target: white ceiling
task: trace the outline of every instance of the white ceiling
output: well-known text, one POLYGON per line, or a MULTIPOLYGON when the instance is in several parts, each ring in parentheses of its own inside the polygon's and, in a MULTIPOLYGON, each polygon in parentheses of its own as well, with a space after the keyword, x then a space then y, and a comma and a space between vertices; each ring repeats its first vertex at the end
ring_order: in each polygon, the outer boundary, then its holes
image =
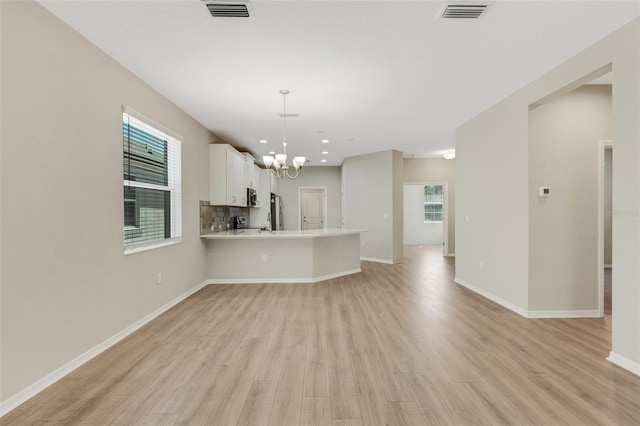
POLYGON ((42 1, 44 6, 228 143, 251 151, 258 159, 269 150, 281 151, 282 131, 282 98, 278 91, 284 87, 292 92, 287 98, 287 112, 300 114, 288 120, 289 155, 306 155, 312 165, 320 165, 320 158, 327 158, 327 165, 340 165, 345 157, 389 149, 404 151, 405 156, 430 157, 454 147, 454 128, 639 15, 639 1, 495 1, 480 20, 436 20, 444 1, 250 1, 251 18, 212 18, 201 0, 155 1, 42 1), (259 139, 267 139, 269 144, 259 144, 259 139), (326 138, 330 144, 319 143, 326 138))

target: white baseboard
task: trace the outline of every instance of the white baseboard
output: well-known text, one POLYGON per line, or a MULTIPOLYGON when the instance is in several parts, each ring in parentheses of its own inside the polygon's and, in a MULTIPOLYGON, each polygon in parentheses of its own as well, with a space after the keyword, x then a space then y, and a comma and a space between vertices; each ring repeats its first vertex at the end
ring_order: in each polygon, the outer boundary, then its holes
POLYGON ((606 359, 611 362, 639 376, 640 376, 640 363, 631 360, 616 353, 611 351, 609 355, 606 359))
POLYGON ((361 272, 361 268, 354 269, 332 274, 330 274, 312 278, 268 278, 242 279, 210 279, 205 282, 208 284, 216 285, 231 284, 263 284, 286 283, 315 283, 326 280, 361 272))
POLYGON ((393 260, 374 258, 364 257, 360 257, 360 261, 361 260, 372 262, 390 264, 394 264, 394 262, 393 260))
POLYGON ((597 318, 601 316, 598 310, 556 310, 554 311, 527 311, 527 318, 570 318, 597 318))
POLYGON ((188 290, 180 295, 152 312, 96 346, 92 348, 40 379, 0 403, 0 417, 11 411, 62 378, 120 341, 191 295, 203 288, 208 283, 205 281, 188 290))
POLYGON ((455 253, 448 253, 443 256, 445 257, 455 257, 455 253))
POLYGON ((606 269, 610 269, 612 268, 612 264, 604 264, 604 268, 606 269))
POLYGON ((453 281, 462 286, 467 288, 472 291, 479 294, 484 297, 524 317, 527 317, 527 311, 524 309, 512 303, 492 294, 469 283, 459 278, 455 277, 453 281))
POLYGON ((537 319, 541 319, 545 318, 549 319, 556 318, 597 318, 601 316, 598 310, 565 310, 543 311, 529 311, 490 293, 456 277, 454 281, 459 284, 504 307, 513 311, 526 318, 537 319))

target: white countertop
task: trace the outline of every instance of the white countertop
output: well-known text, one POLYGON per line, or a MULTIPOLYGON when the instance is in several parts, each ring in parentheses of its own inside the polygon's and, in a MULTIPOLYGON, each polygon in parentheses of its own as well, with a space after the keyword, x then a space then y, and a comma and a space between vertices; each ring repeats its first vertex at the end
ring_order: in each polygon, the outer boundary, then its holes
POLYGON ((217 232, 201 235, 201 238, 214 240, 235 239, 276 239, 317 238, 330 237, 359 234, 369 230, 363 229, 354 229, 330 228, 329 229, 309 230, 300 230, 268 231, 263 231, 256 229, 250 229, 233 231, 217 232))

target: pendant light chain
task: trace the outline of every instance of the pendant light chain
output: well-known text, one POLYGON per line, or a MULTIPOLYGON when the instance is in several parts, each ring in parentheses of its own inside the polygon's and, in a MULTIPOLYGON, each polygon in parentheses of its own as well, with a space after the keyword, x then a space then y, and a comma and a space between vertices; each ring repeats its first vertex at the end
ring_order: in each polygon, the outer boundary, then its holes
POLYGON ((269 168, 274 167, 276 177, 281 178, 287 177, 290 179, 296 179, 299 175, 300 171, 306 162, 306 158, 303 156, 297 156, 292 159, 293 167, 295 171, 294 175, 290 174, 289 169, 286 162, 287 158, 287 138, 286 133, 287 129, 286 124, 286 119, 287 115, 286 110, 286 96, 290 92, 283 88, 279 93, 283 95, 283 154, 279 154, 274 157, 270 155, 263 156, 263 161, 266 167, 269 168))
POLYGON ((283 150, 285 155, 287 154, 286 150, 287 144, 287 140, 286 133, 287 129, 286 122, 286 97, 287 93, 283 93, 283 150))

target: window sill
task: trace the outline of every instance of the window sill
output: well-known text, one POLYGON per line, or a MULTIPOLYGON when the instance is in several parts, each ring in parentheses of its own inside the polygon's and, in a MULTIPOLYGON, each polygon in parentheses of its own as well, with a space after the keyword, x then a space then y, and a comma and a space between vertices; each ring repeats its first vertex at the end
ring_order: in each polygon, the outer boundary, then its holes
POLYGON ((164 240, 127 246, 124 248, 124 252, 125 256, 134 254, 159 248, 174 245, 181 243, 181 237, 175 237, 177 238, 166 239, 164 240))

